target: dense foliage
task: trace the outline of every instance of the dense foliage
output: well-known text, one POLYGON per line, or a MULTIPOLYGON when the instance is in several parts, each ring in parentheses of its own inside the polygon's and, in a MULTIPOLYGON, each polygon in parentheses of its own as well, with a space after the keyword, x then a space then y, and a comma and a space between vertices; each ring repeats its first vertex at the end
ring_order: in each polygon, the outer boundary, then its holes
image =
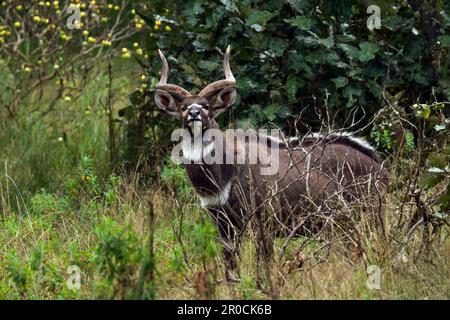
MULTIPOLYGON (((448 49, 450 45, 450 3, 443 1, 424 2, 416 1, 378 1, 381 11, 381 29, 369 30, 366 22, 370 15, 366 13, 367 5, 365 1, 213 1, 191 0, 180 3, 160 1, 148 1, 138 9, 138 14, 150 24, 159 20, 171 26, 173 33, 159 33, 154 40, 146 43, 150 58, 142 62, 150 74, 147 94, 150 98, 160 70, 160 61, 156 54, 157 47, 163 49, 169 57, 171 68, 170 81, 196 92, 207 84, 222 77, 221 55, 228 44, 233 47, 232 67, 236 75, 240 100, 230 116, 241 126, 260 126, 271 122, 292 134, 319 128, 325 119, 336 127, 350 126, 354 116, 360 120, 353 130, 365 127, 382 107, 393 103, 391 97, 401 93, 396 102, 409 121, 417 122, 411 106, 418 102, 423 103, 446 101, 450 98, 450 85, 448 49), (294 121, 301 113, 301 122, 294 121)), ((386 132, 385 124, 380 124, 372 135, 382 150, 392 149, 388 142, 397 132, 386 132)), ((370 127, 361 133, 366 136, 370 131, 370 127)))

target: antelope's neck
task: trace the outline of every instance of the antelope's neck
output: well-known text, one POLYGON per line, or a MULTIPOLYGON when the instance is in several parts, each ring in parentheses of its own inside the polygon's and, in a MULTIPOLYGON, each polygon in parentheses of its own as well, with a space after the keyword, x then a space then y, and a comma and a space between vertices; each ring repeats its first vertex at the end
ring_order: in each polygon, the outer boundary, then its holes
POLYGON ((185 168, 191 182, 199 196, 203 207, 218 207, 226 204, 228 201, 232 185, 233 178, 236 176, 236 169, 233 165, 215 161, 210 161, 213 154, 215 159, 223 159, 225 162, 226 156, 224 152, 226 140, 223 134, 219 139, 216 138, 212 141, 188 143, 183 145, 183 155, 185 162, 185 168))

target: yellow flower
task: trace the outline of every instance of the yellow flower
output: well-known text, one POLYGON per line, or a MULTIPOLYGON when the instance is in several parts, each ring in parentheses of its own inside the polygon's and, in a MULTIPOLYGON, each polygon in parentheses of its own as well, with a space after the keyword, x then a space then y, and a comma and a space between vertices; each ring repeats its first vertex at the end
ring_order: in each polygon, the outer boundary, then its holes
POLYGON ((103 40, 102 43, 103 46, 107 46, 107 47, 112 45, 112 43, 111 42, 107 40, 103 40))
POLYGON ((140 23, 136 23, 135 26, 137 29, 142 29, 143 25, 140 23))
POLYGON ((34 16, 33 19, 33 21, 38 23, 41 22, 41 18, 38 16, 34 16))
POLYGON ((88 37, 87 41, 90 43, 96 43, 97 40, 93 37, 88 37))
POLYGON ((134 48, 138 48, 139 47, 139 43, 135 42, 134 41, 133 46, 134 48))
POLYGON ((141 75, 140 78, 141 81, 146 81, 147 79, 146 75, 141 75))
POLYGON ((89 31, 88 30, 84 30, 83 33, 83 35, 88 36, 89 35, 89 31))
POLYGON ((171 27, 167 25, 166 27, 165 25, 165 31, 169 32, 173 29, 171 27))
POLYGON ((73 99, 69 96, 65 96, 64 99, 66 102, 71 102, 72 100, 73 99))
POLYGON ((160 26, 159 28, 159 25, 154 25, 154 30, 159 30, 160 26))
POLYGON ((16 8, 17 11, 22 11, 23 7, 22 5, 17 5, 16 8))
POLYGON ((143 55, 143 49, 140 48, 136 50, 136 54, 139 55, 143 55))
POLYGON ((24 70, 24 72, 29 73, 32 71, 30 67, 25 67, 24 70))
POLYGON ((22 24, 21 23, 20 21, 16 21, 14 24, 15 29, 16 28, 20 28, 22 24))
POLYGON ((161 21, 159 20, 155 20, 155 25, 156 25, 160 26, 161 25, 161 21))

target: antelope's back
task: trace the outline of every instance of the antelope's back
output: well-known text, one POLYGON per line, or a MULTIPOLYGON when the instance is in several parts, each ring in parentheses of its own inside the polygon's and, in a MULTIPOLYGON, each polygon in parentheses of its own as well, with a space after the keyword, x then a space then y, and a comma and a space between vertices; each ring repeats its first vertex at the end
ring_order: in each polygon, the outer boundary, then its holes
POLYGON ((334 136, 330 135, 326 137, 320 136, 303 137, 304 139, 278 145, 278 151, 272 148, 272 152, 278 152, 278 157, 272 157, 272 166, 278 169, 274 175, 259 176, 259 183, 265 187, 266 197, 277 193, 278 202, 281 207, 289 206, 290 210, 301 209, 316 209, 320 206, 331 207, 336 203, 344 203, 358 202, 370 205, 375 201, 379 206, 384 196, 388 182, 388 174, 373 148, 369 145, 351 136, 334 136))

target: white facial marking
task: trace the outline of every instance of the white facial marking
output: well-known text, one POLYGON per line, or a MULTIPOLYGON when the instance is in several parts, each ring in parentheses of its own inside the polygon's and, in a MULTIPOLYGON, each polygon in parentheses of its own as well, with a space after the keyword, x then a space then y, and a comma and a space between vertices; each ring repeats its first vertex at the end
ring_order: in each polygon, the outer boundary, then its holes
POLYGON ((187 107, 188 110, 193 107, 196 107, 201 109, 202 107, 202 106, 196 103, 194 103, 190 105, 187 107))
POLYGON ((219 207, 225 205, 228 201, 231 189, 232 183, 231 179, 225 186, 222 191, 218 194, 211 196, 199 196, 201 202, 201 206, 204 208, 210 208, 219 207))

